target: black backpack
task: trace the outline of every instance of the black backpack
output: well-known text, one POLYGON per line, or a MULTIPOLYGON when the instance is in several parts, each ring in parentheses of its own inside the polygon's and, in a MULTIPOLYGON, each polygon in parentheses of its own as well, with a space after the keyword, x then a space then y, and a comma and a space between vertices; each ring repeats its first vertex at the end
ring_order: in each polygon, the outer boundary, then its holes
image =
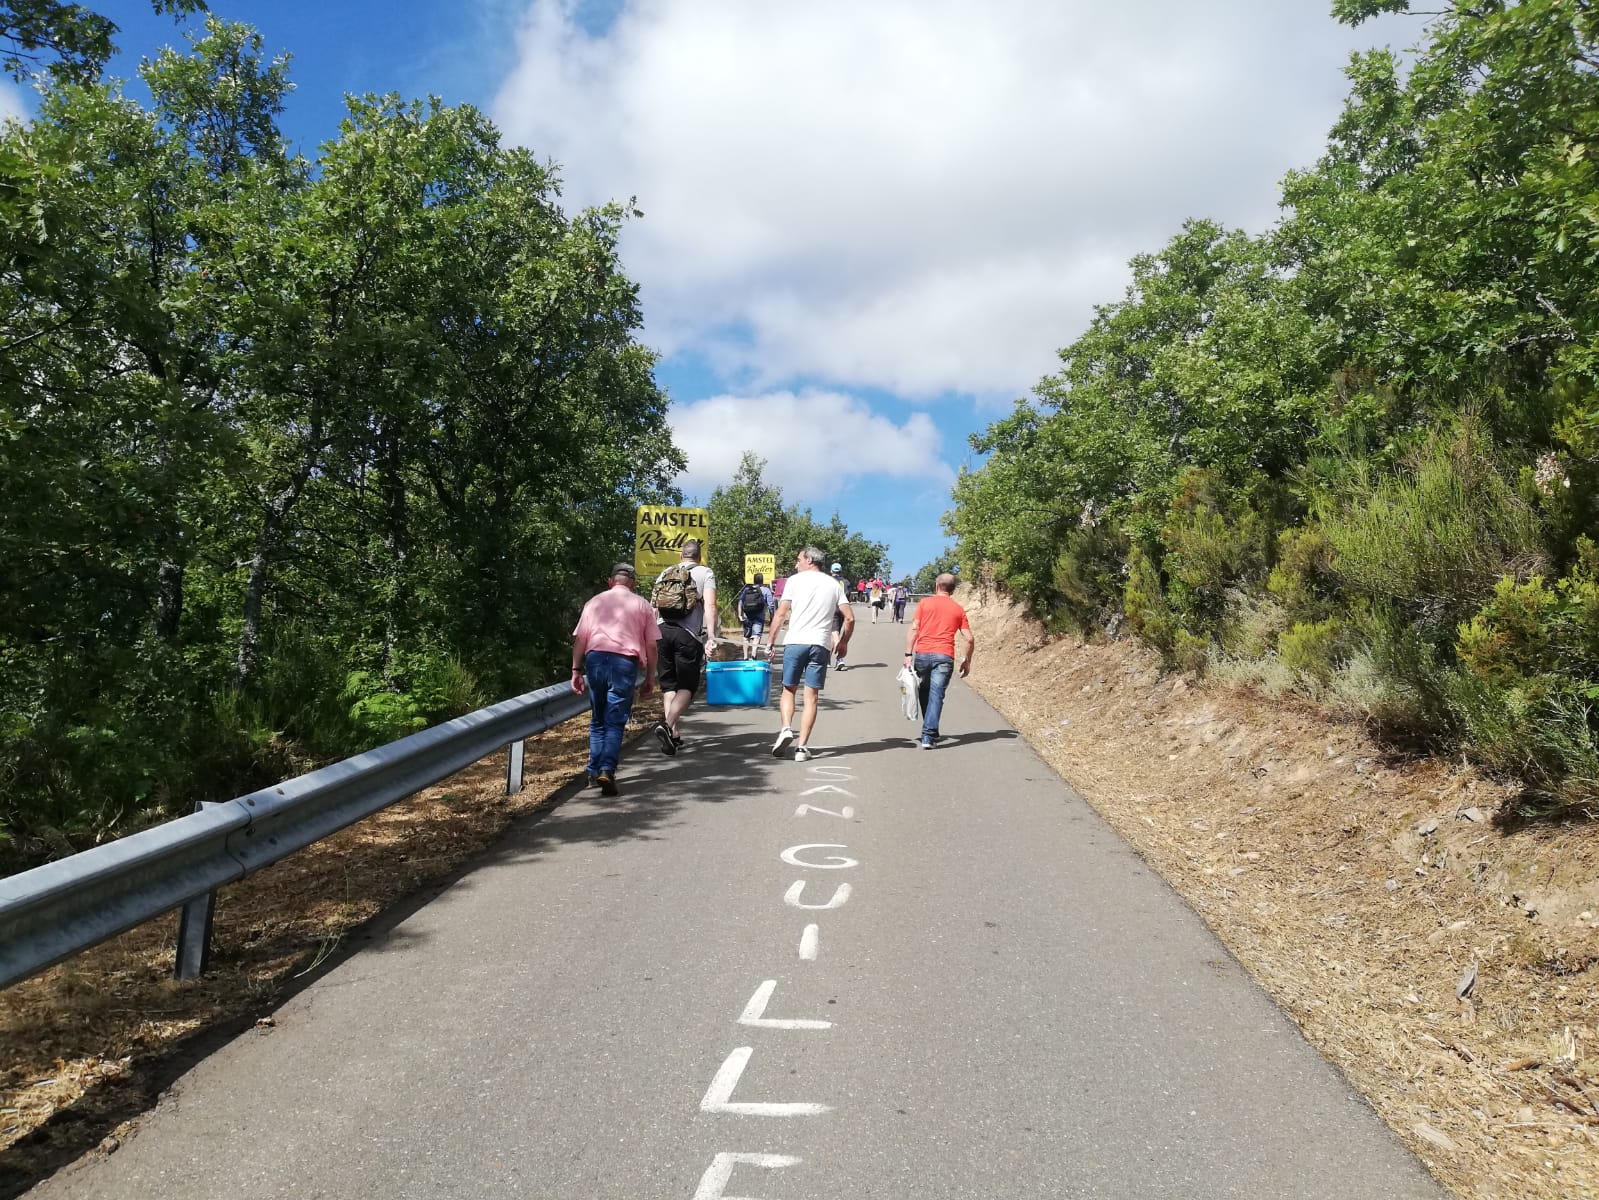
POLYGON ((755 585, 747 585, 741 595, 740 604, 740 609, 744 616, 753 618, 764 613, 766 603, 760 587, 755 585))

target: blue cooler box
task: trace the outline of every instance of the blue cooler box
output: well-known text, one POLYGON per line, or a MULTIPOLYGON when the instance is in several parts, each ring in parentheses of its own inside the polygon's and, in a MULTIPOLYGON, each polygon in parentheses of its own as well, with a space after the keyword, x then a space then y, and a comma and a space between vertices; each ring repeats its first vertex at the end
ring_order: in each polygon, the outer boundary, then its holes
POLYGON ((763 707, 768 705, 770 697, 770 665, 765 661, 745 660, 737 661, 709 662, 705 664, 706 702, 711 705, 750 707, 763 707))

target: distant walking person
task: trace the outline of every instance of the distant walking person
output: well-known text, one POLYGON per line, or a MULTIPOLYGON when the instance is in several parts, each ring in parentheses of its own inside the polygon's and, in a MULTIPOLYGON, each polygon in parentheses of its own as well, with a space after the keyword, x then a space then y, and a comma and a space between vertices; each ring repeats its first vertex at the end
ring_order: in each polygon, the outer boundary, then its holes
POLYGON ((935 582, 935 593, 919 603, 909 627, 905 657, 918 677, 918 692, 923 714, 923 729, 918 745, 920 749, 931 749, 940 737, 939 724, 944 698, 955 666, 954 653, 956 632, 964 632, 965 652, 959 667, 962 678, 968 675, 975 646, 975 639, 965 610, 951 597, 957 581, 952 573, 939 574, 935 582))
POLYGON ((903 584, 896 584, 892 590, 894 622, 903 623, 906 608, 909 596, 909 589, 903 584))
POLYGON ((616 778, 623 734, 630 716, 636 687, 640 696, 649 697, 657 664, 657 628, 655 611, 651 603, 635 593, 636 577, 633 565, 623 562, 613 566, 608 589, 587 601, 573 635, 571 690, 590 699, 590 753, 586 771, 586 786, 598 786, 605 796, 617 795, 616 778))
POLYGON ((743 631, 744 643, 744 659, 750 659, 755 656, 773 603, 772 590, 764 586, 763 573, 754 573, 752 583, 745 586, 740 593, 737 605, 743 631))
MULTIPOLYGON (((844 652, 844 647, 838 647, 837 641, 844 624, 844 616, 840 613, 835 613, 833 626, 834 642, 836 648, 835 669, 843 672, 846 668, 844 652)), ((833 562, 830 572, 833 579, 838 582, 841 588, 845 593, 847 604, 849 597, 849 589, 847 581, 843 576, 841 564, 833 562)))
POLYGON ((805 761, 813 757, 809 745, 832 652, 835 622, 840 626, 836 648, 841 660, 853 631, 854 619, 843 583, 819 569, 824 556, 817 547, 805 547, 796 557, 795 572, 789 579, 771 626, 766 652, 773 653, 779 632, 788 624, 783 662, 780 710, 782 724, 771 753, 779 757, 791 748, 796 761, 805 761), (804 706, 797 742, 792 727, 796 704, 796 690, 804 686, 804 706))
POLYGON ((658 678, 662 692, 663 718, 653 730, 664 754, 673 756, 684 742, 679 732, 681 718, 689 706, 702 676, 707 644, 714 643, 717 625, 716 582, 711 568, 700 564, 701 544, 695 540, 687 540, 680 551, 680 562, 664 570, 657 579, 651 599, 659 615, 658 678))
POLYGON ((881 580, 874 577, 868 586, 868 599, 871 609, 871 619, 873 624, 877 624, 879 613, 883 609, 885 599, 884 586, 881 580))

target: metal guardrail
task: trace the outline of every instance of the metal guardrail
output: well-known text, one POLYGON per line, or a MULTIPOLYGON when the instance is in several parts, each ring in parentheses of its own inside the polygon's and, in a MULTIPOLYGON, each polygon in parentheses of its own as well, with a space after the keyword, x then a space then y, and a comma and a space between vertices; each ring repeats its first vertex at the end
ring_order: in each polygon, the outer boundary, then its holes
POLYGON ((203 805, 200 811, 0 881, 0 988, 7 987, 139 924, 183 905, 177 964, 178 978, 193 978, 204 971, 215 889, 283 858, 446 777, 509 744, 508 793, 521 789, 522 739, 589 711, 589 702, 562 683, 510 699, 282 783, 226 802, 203 805))

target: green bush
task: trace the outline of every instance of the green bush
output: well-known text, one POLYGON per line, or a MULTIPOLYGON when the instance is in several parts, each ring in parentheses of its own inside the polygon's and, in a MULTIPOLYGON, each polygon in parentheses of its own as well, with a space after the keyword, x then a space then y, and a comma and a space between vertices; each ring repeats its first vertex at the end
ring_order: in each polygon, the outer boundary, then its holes
POLYGON ((1332 679, 1336 668, 1335 658, 1340 648, 1342 628, 1337 620, 1329 618, 1322 621, 1310 623, 1297 622, 1280 636, 1278 646, 1279 655, 1286 665, 1323 685, 1332 679))
POLYGON ((1267 578, 1266 588, 1282 605, 1293 619, 1313 621, 1328 616, 1336 590, 1332 568, 1333 550, 1324 530, 1313 522, 1304 526, 1285 529, 1277 536, 1276 561, 1267 578))
POLYGON ((1124 593, 1124 611, 1130 628, 1135 635, 1167 654, 1172 652, 1177 626, 1167 602, 1159 571, 1154 562, 1142 548, 1134 545, 1128 553, 1128 578, 1124 593))
POLYGON ((1191 633, 1187 630, 1180 627, 1175 631, 1171 658, 1181 670, 1190 675, 1196 676, 1204 673, 1209 663, 1212 645, 1209 638, 1191 633))
POLYGON ((1314 498, 1315 513, 1335 554, 1332 568, 1347 588, 1372 599, 1399 606, 1408 613, 1440 621, 1483 602, 1502 575, 1529 576, 1544 567, 1545 554, 1537 516, 1520 496, 1468 417, 1449 432, 1429 435, 1398 474, 1380 474, 1369 460, 1344 459, 1342 478, 1314 498))
POLYGON ((1073 530, 1066 535, 1054 565, 1051 579, 1055 611, 1080 632, 1088 632, 1104 624, 1123 604, 1123 569, 1127 561, 1128 542, 1113 522, 1102 521, 1073 530))
POLYGON ((1162 564, 1170 580, 1169 596, 1173 607, 1189 622, 1212 629, 1223 613, 1228 589, 1255 576, 1264 568, 1266 529, 1263 517, 1229 494, 1214 471, 1192 469, 1184 472, 1160 537, 1167 551, 1162 564))

